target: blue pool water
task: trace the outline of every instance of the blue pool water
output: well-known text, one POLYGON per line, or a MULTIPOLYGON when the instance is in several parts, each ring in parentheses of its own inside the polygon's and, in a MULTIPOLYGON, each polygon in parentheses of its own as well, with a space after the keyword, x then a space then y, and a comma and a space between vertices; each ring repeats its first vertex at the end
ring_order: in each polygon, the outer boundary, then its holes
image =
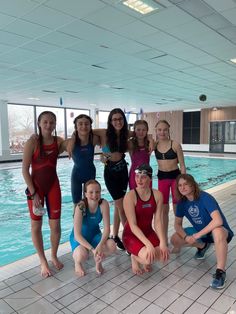
MULTIPOLYGON (((0 170, 0 237, 1 241, 0 246, 0 266, 10 263, 35 253, 35 250, 32 244, 30 226, 30 221, 24 192, 26 187, 21 174, 21 167, 16 169, 0 170)), ((185 156, 185 159, 188 173, 192 174, 200 184, 202 189, 206 189, 234 179, 236 179, 236 173, 235 160, 210 158, 194 157, 185 156)), ((58 161, 58 175, 60 180, 62 192, 62 220, 61 218, 62 233, 61 242, 67 242, 69 237, 73 222, 72 214, 73 210, 72 202, 70 192, 70 176, 73 162, 64 158, 58 161)), ((102 194, 104 198, 111 201, 111 198, 107 191, 103 181, 103 166, 100 161, 96 161, 97 175, 97 180, 102 184, 102 194)), ((49 238, 49 230, 47 220, 45 216, 43 227, 45 249, 50 247, 49 238)), ((157 164, 154 156, 152 156, 151 163, 155 175, 157 171, 157 164)), ((157 189, 157 179, 154 175, 153 182, 153 187, 157 189)), ((113 204, 111 203, 111 222, 113 218, 113 204)))

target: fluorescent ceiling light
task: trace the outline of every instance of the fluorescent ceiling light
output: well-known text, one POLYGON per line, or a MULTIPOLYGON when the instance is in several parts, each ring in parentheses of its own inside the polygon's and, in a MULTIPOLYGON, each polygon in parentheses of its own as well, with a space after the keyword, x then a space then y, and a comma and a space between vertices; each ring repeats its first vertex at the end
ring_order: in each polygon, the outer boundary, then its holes
POLYGON ((146 0, 140 1, 142 0, 126 0, 122 2, 124 3, 123 4, 136 11, 142 14, 146 14, 151 12, 159 8, 152 6, 147 3, 151 1, 146 0))
POLYGON ((231 62, 236 63, 236 58, 232 59, 230 59, 231 62))
POLYGON ((26 99, 33 100, 40 100, 40 98, 34 97, 30 97, 26 99))

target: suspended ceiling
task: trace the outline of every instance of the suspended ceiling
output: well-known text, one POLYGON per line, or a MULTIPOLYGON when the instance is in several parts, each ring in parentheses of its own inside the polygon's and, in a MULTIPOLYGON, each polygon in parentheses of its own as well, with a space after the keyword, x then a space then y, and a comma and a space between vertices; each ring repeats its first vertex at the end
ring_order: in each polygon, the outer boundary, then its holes
POLYGON ((158 5, 160 9, 146 15, 139 14, 124 5, 118 0, 0 0, 0 99, 12 103, 67 106, 78 108, 96 108, 108 110, 114 107, 124 108, 128 111, 159 111, 213 107, 234 106, 236 102, 236 65, 229 60, 236 57, 236 0, 161 0, 159 5, 153 0, 153 4, 158 5), (205 94, 208 99, 204 102, 198 101, 201 94, 205 94))

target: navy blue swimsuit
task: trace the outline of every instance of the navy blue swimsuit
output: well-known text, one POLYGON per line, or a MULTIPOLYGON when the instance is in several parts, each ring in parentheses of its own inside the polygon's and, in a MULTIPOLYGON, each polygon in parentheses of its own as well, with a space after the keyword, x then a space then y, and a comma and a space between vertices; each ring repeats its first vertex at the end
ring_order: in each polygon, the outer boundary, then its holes
POLYGON ((75 145, 74 149, 72 153, 72 158, 74 162, 74 165, 72 170, 71 179, 71 191, 72 195, 73 203, 78 203, 82 198, 82 187, 83 183, 84 183, 91 179, 95 179, 96 175, 96 169, 94 163, 94 147, 92 143, 83 146, 79 145, 75 145))

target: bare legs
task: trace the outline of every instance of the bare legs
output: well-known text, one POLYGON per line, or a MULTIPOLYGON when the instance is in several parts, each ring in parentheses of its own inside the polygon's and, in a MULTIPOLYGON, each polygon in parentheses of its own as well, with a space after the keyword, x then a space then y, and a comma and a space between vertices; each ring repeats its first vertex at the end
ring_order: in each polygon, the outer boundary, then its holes
POLYGON ((53 264, 55 268, 59 270, 63 268, 64 265, 58 260, 57 253, 59 245, 61 235, 61 231, 60 220, 58 219, 49 219, 49 224, 51 232, 50 236, 51 244, 51 259, 53 264))
POLYGON ((227 260, 228 246, 227 240, 228 234, 227 230, 223 227, 217 227, 219 228, 215 228, 212 232, 214 238, 214 242, 216 255, 217 264, 217 268, 225 271, 226 263, 227 260))
MULTIPOLYGON (((86 274, 84 269, 82 265, 88 258, 89 254, 88 250, 84 247, 80 245, 74 250, 73 255, 73 256, 75 263, 75 270, 76 274, 80 277, 84 276, 86 274)), ((104 245, 103 246, 103 257, 98 256, 94 256, 95 264, 96 271, 99 275, 103 273, 104 270, 102 266, 102 262, 104 258, 110 255, 116 251, 116 246, 113 240, 108 239, 104 245)))
MULTIPOLYGON (((217 268, 222 269, 220 270, 225 270, 228 248, 227 238, 228 234, 227 230, 223 227, 216 227, 212 232, 212 236, 213 234, 215 248, 217 264, 217 268)), ((180 251, 181 247, 186 245, 195 247, 200 248, 204 247, 204 243, 200 243, 196 242, 194 244, 190 245, 185 242, 177 233, 174 233, 171 238, 171 242, 174 246, 173 253, 177 252, 175 250, 180 251)))
MULTIPOLYGON (((143 274, 143 272, 150 272, 152 269, 151 265, 151 261, 146 257, 147 255, 147 251, 146 247, 144 247, 139 251, 138 256, 131 254, 131 260, 132 270, 134 274, 139 275, 143 274)), ((159 247, 155 247, 155 261, 161 260, 160 250, 159 247)))
MULTIPOLYGON (((41 221, 31 220, 31 226, 32 240, 34 245, 36 249, 40 260, 41 268, 41 273, 42 277, 46 278, 52 275, 45 255, 43 243, 42 230, 41 231, 42 225, 42 219, 41 221)), ((60 238, 60 220, 58 219, 56 220, 49 220, 49 224, 51 231, 51 246, 52 262, 54 266, 58 269, 62 269, 63 265, 58 259, 57 256, 57 252, 59 244, 60 238)))
POLYGON ((126 217, 124 212, 123 203, 123 198, 121 198, 119 199, 114 201, 114 212, 113 229, 113 236, 117 236, 119 232, 120 220, 121 222, 124 227, 126 221, 126 217))

